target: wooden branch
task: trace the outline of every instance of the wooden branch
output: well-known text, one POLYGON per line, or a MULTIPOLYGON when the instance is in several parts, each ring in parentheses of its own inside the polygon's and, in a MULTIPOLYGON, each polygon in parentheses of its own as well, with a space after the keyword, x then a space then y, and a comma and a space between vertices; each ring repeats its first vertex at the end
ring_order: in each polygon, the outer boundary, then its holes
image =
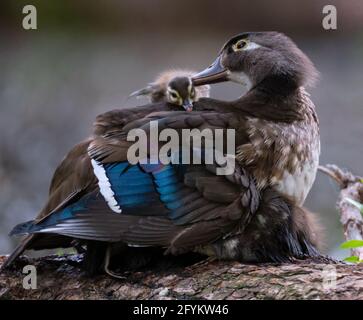
MULTIPOLYGON (((127 279, 123 280, 113 279, 105 275, 89 278, 84 275, 78 264, 80 260, 78 256, 50 256, 35 260, 23 258, 14 265, 11 269, 0 275, 0 299, 224 299, 363 299, 363 266, 326 262, 299 261, 289 264, 270 264, 248 265, 236 262, 214 261, 203 262, 186 267, 171 267, 162 271, 156 269, 140 272, 129 272, 125 274, 127 279), (37 289, 24 289, 22 285, 23 280, 22 267, 26 264, 35 265, 37 272, 37 289)), ((5 259, 1 257, 0 264, 5 259)))
MULTIPOLYGON (((346 240, 363 240, 363 217, 359 209, 346 200, 351 199, 363 204, 363 188, 362 177, 355 176, 349 172, 341 169, 335 165, 327 165, 325 166, 320 166, 319 170, 327 175, 337 182, 340 188, 340 193, 337 204, 340 214, 340 219, 343 227, 346 240)), ((351 249, 353 255, 358 257, 363 261, 363 247, 351 249)))

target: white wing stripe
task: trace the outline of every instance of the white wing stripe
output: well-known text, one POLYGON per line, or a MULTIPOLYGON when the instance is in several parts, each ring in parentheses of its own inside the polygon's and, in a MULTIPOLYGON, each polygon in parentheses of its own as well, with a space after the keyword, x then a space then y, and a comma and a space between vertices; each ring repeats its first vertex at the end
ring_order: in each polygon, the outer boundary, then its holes
POLYGON ((100 163, 93 159, 91 159, 92 166, 94 171, 94 173, 98 180, 98 184, 102 195, 106 201, 108 205, 111 210, 117 213, 121 213, 122 211, 116 200, 114 196, 114 192, 112 191, 110 182, 106 175, 105 169, 103 167, 100 163))

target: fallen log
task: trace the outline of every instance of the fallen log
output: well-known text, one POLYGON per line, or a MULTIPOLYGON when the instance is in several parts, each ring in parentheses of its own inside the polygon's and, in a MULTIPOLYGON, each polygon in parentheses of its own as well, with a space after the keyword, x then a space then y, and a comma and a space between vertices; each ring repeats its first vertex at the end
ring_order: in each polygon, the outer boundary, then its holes
MULTIPOLYGON (((363 299, 363 265, 349 265, 342 263, 335 263, 330 260, 318 262, 307 260, 286 264, 268 264, 250 265, 237 262, 215 261, 203 261, 187 267, 174 266, 165 270, 152 269, 125 273, 126 280, 114 279, 106 275, 101 275, 91 278, 85 276, 80 266, 81 257, 76 254, 66 256, 49 256, 37 259, 29 259, 24 257, 11 268, 0 275, 0 299, 141 299, 219 299, 223 300, 248 299, 363 299), (34 265, 37 271, 37 289, 25 289, 23 285, 24 279, 27 275, 22 272, 24 265, 34 265)), ((4 257, 0 257, 0 263, 4 262, 4 257)))

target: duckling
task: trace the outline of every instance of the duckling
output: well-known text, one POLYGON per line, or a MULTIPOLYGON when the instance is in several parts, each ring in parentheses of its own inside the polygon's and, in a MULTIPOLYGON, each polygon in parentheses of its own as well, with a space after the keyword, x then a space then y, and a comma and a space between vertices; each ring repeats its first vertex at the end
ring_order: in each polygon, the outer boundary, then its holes
POLYGON ((162 72, 153 82, 149 83, 146 87, 131 93, 130 97, 136 96, 137 97, 145 96, 149 98, 151 103, 163 102, 167 102, 173 105, 182 107, 189 112, 193 110, 193 102, 198 101, 199 98, 204 97, 209 97, 210 91, 210 86, 206 85, 194 87, 190 77, 196 73, 188 70, 167 70, 169 71, 162 72))

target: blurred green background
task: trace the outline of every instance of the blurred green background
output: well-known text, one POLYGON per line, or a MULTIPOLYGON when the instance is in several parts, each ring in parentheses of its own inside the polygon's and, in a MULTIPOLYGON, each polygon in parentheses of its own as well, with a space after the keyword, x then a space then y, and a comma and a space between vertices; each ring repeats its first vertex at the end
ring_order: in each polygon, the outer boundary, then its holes
MULTIPOLYGON (((157 73, 171 67, 184 67, 199 70, 210 64, 222 45, 230 36, 244 31, 275 30, 286 33, 309 55, 321 73, 321 80, 311 92, 320 118, 322 147, 321 163, 334 163, 362 175, 363 132, 363 0, 319 1, 281 1, 191 1, 140 0, 78 1, 3 1, 0 5, 0 206, 0 253, 8 253, 19 240, 9 238, 7 234, 15 224, 32 219, 41 208, 47 197, 47 191, 53 171, 67 151, 76 143, 90 134, 92 122, 96 115, 111 109, 135 105, 142 102, 127 99, 128 94, 150 82, 157 73), (328 4, 336 5, 338 15, 338 30, 327 31, 322 28, 322 7, 328 4), (38 16, 38 29, 26 31, 22 27, 22 7, 27 4, 36 5, 38 16)), ((349 253, 337 248, 343 237, 338 213, 335 208, 338 191, 337 187, 320 173, 305 205, 318 214, 326 231, 326 245, 325 252, 337 257, 346 257, 349 253)), ((221 99, 233 99, 241 94, 241 88, 231 83, 212 86, 212 95, 221 99)))

